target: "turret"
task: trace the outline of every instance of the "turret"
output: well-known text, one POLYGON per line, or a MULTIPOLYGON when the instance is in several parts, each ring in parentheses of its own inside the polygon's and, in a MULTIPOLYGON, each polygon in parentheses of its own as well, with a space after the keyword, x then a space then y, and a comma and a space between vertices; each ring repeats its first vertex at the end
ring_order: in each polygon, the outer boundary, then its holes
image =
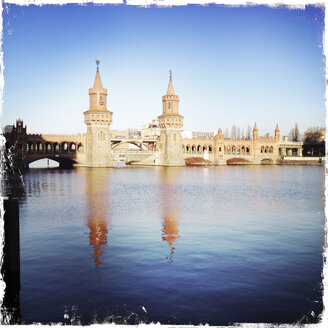
POLYGON ((221 128, 220 127, 217 133, 217 135, 218 139, 223 140, 224 138, 224 136, 221 128))
POLYGON ((158 121, 161 132, 158 145, 159 145, 159 155, 158 164, 166 166, 184 166, 185 162, 183 157, 182 144, 181 129, 183 125, 183 116, 179 114, 179 97, 175 94, 172 81, 172 72, 170 69, 170 78, 167 93, 162 97, 163 113, 158 117, 158 121))
POLYGON ((172 72, 170 69, 170 78, 168 87, 166 95, 165 94, 162 98, 163 108, 163 115, 178 114, 179 106, 179 96, 175 95, 175 94, 172 81, 172 72))
POLYGON ((258 129, 256 123, 255 124, 253 130, 253 140, 257 140, 258 138, 258 129))
POLYGON ((107 109, 107 89, 103 88, 99 72, 99 60, 96 60, 97 68, 96 75, 93 87, 89 89, 90 105, 90 109, 84 112, 84 121, 87 126, 87 133, 86 166, 93 167, 111 167, 113 164, 111 150, 111 142, 110 125, 112 122, 112 112, 107 109))
POLYGON ((275 140, 279 141, 280 139, 280 132, 278 124, 276 125, 275 134, 275 140))
POLYGON ((96 61, 97 65, 97 69, 94 84, 92 88, 89 88, 89 93, 90 103, 89 110, 98 109, 102 110, 107 109, 107 89, 103 88, 99 72, 99 65, 100 61, 98 60, 96 61))

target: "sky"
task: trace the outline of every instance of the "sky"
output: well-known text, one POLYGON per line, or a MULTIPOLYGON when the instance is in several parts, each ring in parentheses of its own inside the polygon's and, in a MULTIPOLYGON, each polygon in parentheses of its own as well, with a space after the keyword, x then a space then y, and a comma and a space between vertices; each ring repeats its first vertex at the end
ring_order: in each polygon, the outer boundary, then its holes
POLYGON ((166 8, 119 5, 69 5, 19 6, 6 4, 3 13, 4 87, 4 101, 1 125, 15 124, 16 119, 21 118, 27 126, 28 133, 73 134, 86 132, 83 113, 89 106, 88 88, 92 87, 96 70, 96 59, 100 59, 100 73, 103 85, 108 91, 107 108, 113 112, 112 130, 139 128, 162 113, 162 97, 166 92, 169 80, 169 69, 173 70, 173 82, 176 94, 180 97, 179 113, 184 116, 184 130, 216 132, 220 127, 224 131, 234 124, 245 129, 256 122, 261 136, 267 133, 273 135, 277 122, 283 135, 287 135, 297 122, 301 133, 311 126, 325 126, 325 58, 323 52, 324 9, 308 5, 305 10, 282 7, 272 8, 263 6, 235 7, 212 5, 205 6, 193 5, 166 8))

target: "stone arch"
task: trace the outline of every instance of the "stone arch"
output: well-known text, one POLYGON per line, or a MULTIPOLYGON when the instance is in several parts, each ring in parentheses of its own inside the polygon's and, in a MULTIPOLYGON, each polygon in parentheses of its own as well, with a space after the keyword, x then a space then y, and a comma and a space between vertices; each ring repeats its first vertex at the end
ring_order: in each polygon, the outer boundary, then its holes
POLYGON ((47 153, 51 153, 53 148, 52 144, 50 142, 46 142, 45 145, 45 150, 47 153))
POLYGON ((68 143, 66 142, 62 142, 61 147, 62 152, 67 152, 68 150, 68 143))
POLYGON ((267 153, 269 152, 269 150, 268 146, 266 146, 264 152, 267 153))
POLYGON ((42 142, 38 142, 37 145, 37 151, 38 153, 42 153, 43 151, 43 147, 44 149, 42 142))
POLYGON ((244 154, 245 154, 245 148, 244 144, 241 148, 241 153, 244 154))
POLYGON ((273 146, 270 146, 269 153, 273 153, 273 146))
POLYGON ((35 146, 33 142, 28 142, 27 147, 27 152, 30 153, 34 153, 35 149, 35 146))
POLYGON ((192 145, 192 149, 191 147, 192 153, 194 153, 196 152, 196 145, 192 145))
POLYGON ((203 146, 199 145, 197 147, 197 152, 200 153, 202 152, 202 147, 203 146))
POLYGON ((186 153, 190 153, 191 148, 190 145, 186 145, 186 153))
POLYGON ((77 145, 77 151, 80 153, 84 151, 83 145, 80 143, 77 145))
POLYGON ((240 154, 240 146, 238 144, 236 153, 239 154, 240 154))
POLYGON ((212 146, 210 145, 209 144, 208 149, 209 153, 213 152, 212 151, 212 146))
POLYGON ((207 146, 205 144, 203 147, 203 152, 207 151, 207 146))
POLYGON ((60 151, 60 147, 58 143, 56 141, 53 145, 53 148, 55 153, 59 153, 60 151))
POLYGON ((231 147, 229 144, 226 149, 227 153, 227 154, 231 154, 231 147))
POLYGON ((232 149, 232 154, 235 154, 236 152, 236 148, 233 144, 232 149))
POLYGON ((261 149, 261 153, 265 152, 264 151, 264 146, 262 146, 261 149))
POLYGON ((69 148, 70 152, 71 152, 75 153, 76 151, 76 145, 73 141, 72 144, 71 142, 69 148))
POLYGON ((250 147, 246 147, 246 154, 249 155, 250 153, 250 147))

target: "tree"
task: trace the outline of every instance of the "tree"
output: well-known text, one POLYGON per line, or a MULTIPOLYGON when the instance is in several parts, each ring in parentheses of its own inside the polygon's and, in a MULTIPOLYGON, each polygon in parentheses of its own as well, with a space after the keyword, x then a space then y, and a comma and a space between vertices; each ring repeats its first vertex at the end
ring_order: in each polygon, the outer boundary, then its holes
POLYGON ((236 139, 239 140, 240 140, 241 136, 240 133, 240 129, 238 126, 237 130, 236 139))
POLYGON ((297 123, 296 122, 295 127, 293 133, 293 141, 299 141, 300 134, 299 131, 297 123))
POLYGON ((236 133, 237 133, 235 124, 234 124, 231 129, 231 137, 229 137, 233 140, 236 140, 236 133))
POLYGON ((324 128, 314 127, 316 128, 311 128, 306 131, 305 131, 304 135, 303 150, 303 156, 324 156, 325 152, 325 130, 324 128))
POLYGON ((265 137, 269 137, 270 135, 270 133, 268 131, 265 135, 265 137))
POLYGON ((247 140, 251 140, 252 138, 252 130, 251 125, 248 125, 246 133, 246 138, 247 140))
POLYGON ((229 139, 229 130, 227 127, 224 134, 224 137, 225 139, 229 139))
POLYGON ((246 137, 245 136, 244 127, 242 129, 241 137, 242 139, 246 137))
POLYGON ((298 124, 296 123, 294 128, 290 130, 289 136, 292 141, 296 142, 300 140, 300 133, 298 128, 298 124))

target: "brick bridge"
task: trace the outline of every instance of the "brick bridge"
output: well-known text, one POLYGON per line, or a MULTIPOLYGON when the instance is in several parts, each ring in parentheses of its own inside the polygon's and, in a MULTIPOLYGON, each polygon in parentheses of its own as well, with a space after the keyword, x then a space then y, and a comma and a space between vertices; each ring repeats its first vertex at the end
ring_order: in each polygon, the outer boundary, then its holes
POLYGON ((253 129, 252 140, 235 140, 225 139, 221 128, 213 138, 195 139, 183 139, 181 133, 183 125, 183 116, 179 114, 179 98, 174 91, 171 71, 167 92, 162 98, 163 113, 158 116, 158 125, 161 135, 150 138, 111 138, 110 126, 112 122, 112 112, 107 109, 107 89, 103 88, 99 71, 99 61, 97 60, 97 69, 93 87, 89 89, 89 109, 84 112, 84 120, 88 132, 74 135, 28 134, 22 120, 17 120, 15 125, 5 127, 4 134, 6 141, 6 152, 7 164, 26 168, 34 161, 46 158, 58 161, 61 167, 69 167, 76 165, 91 167, 112 167, 115 160, 123 160, 129 163, 148 165, 181 166, 195 162, 213 165, 240 164, 276 164, 285 156, 301 156, 302 143, 280 142, 280 131, 277 125, 273 135, 268 137, 259 136, 256 124, 253 129), (128 149, 124 144, 132 144, 138 148, 132 150, 128 149))

